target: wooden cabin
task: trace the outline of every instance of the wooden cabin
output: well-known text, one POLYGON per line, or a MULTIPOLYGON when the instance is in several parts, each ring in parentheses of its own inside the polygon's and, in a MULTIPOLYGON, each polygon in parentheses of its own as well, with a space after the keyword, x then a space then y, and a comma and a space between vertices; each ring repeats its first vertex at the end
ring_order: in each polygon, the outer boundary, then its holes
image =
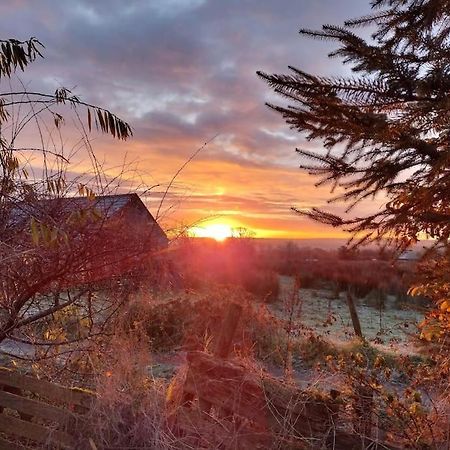
POLYGON ((24 230, 23 235, 30 237, 30 226, 32 236, 42 248, 43 262, 52 266, 52 270, 57 266, 67 270, 63 277, 66 287, 105 280, 124 275, 159 262, 168 244, 168 238, 140 198, 136 193, 124 194, 89 197, 69 197, 41 200, 31 203, 17 203, 11 215, 14 226, 24 230), (59 244, 52 245, 52 239, 59 244))

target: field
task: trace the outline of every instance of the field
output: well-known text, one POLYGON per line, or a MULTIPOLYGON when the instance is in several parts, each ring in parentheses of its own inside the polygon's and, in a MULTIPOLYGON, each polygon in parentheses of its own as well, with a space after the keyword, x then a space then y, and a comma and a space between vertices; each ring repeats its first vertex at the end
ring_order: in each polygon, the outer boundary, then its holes
MULTIPOLYGON (((312 331, 318 335, 330 340, 334 343, 344 343, 354 339, 354 333, 350 315, 346 300, 346 293, 342 292, 335 298, 332 291, 324 289, 299 289, 299 303, 295 310, 295 328, 303 332, 312 331)), ((394 296, 388 295, 383 308, 368 306, 363 299, 358 299, 356 306, 363 333, 367 340, 379 347, 399 351, 412 351, 411 344, 417 337, 419 323, 424 319, 424 315, 416 309, 400 309, 394 296)), ((282 277, 280 279, 280 301, 273 305, 273 311, 280 316, 286 315, 284 304, 292 292, 294 281, 292 277, 282 277)))

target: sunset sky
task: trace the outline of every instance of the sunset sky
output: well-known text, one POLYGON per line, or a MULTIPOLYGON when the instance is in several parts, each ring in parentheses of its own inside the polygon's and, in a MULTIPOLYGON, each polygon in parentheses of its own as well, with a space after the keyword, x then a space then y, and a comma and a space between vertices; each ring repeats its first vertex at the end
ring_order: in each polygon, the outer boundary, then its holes
MULTIPOLYGON (((299 170, 295 147, 318 148, 320 143, 307 144, 299 134, 290 130, 280 117, 266 107, 264 102, 276 100, 269 88, 254 74, 258 70, 283 73, 289 64, 314 73, 339 75, 348 73, 349 69, 326 57, 330 44, 301 38, 297 31, 302 27, 317 29, 324 23, 342 24, 346 18, 363 15, 369 12, 368 1, 362 0, 142 0, 51 1, 11 0, 0 4, 0 20, 3 38, 26 39, 34 35, 45 44, 45 59, 37 61, 20 77, 29 89, 51 92, 62 85, 71 89, 84 100, 109 108, 132 125, 135 137, 125 143, 94 134, 92 145, 112 176, 126 160, 127 173, 121 187, 124 191, 157 185, 146 198, 152 212, 156 213, 161 195, 171 178, 196 149, 216 136, 180 174, 169 191, 161 210, 167 227, 187 225, 200 220, 250 228, 260 237, 295 238, 339 237, 342 233, 301 218, 290 212, 290 207, 325 206, 329 188, 314 188, 314 179, 299 170)), ((333 205, 331 211, 343 211, 343 206, 333 205)), ((70 136, 72 123, 65 123, 70 136)), ((375 208, 368 202, 363 209, 375 208)), ((84 170, 80 163, 75 170, 84 170)))

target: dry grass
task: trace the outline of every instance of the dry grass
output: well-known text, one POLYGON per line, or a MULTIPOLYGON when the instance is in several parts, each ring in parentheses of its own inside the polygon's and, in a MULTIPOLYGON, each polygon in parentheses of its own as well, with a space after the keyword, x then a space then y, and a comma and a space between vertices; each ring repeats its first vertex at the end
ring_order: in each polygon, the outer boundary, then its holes
MULTIPOLYGON (((225 414, 217 407, 206 413, 201 413, 198 408, 198 401, 194 401, 192 410, 180 407, 183 382, 187 367, 183 365, 171 383, 152 377, 150 368, 152 364, 151 351, 155 343, 154 331, 160 324, 176 338, 176 344, 182 349, 187 335, 202 350, 206 349, 223 316, 228 301, 240 301, 243 306, 243 314, 235 338, 234 356, 244 365, 249 375, 261 375, 261 360, 285 362, 287 343, 285 322, 275 320, 264 305, 254 304, 239 293, 221 290, 202 294, 188 294, 181 298, 164 298, 156 302, 143 295, 137 296, 115 324, 114 337, 100 346, 92 357, 93 385, 99 399, 88 414, 88 426, 82 430, 80 449, 197 449, 247 449, 326 448, 332 448, 337 427, 332 425, 320 436, 312 438, 298 432, 294 410, 302 410, 302 398, 287 399, 286 409, 275 410, 271 401, 267 398, 266 409, 273 411, 277 425, 275 433, 272 426, 260 427, 241 417, 225 414)), ((333 360, 346 359, 349 363, 332 375, 339 381, 345 381, 345 369, 355 373, 353 355, 364 357, 364 374, 372 375, 375 363, 381 355, 389 367, 394 364, 386 356, 360 345, 338 350, 321 339, 312 337, 306 340, 293 342, 290 351, 302 356, 302 360, 318 362, 333 356, 333 360)), ((434 400, 432 409, 414 416, 415 423, 436 427, 435 438, 441 441, 448 439, 448 396, 440 395, 434 400)), ((349 413, 341 415, 341 422, 345 422, 349 432, 354 418, 351 395, 342 389, 342 409, 349 413)), ((317 378, 308 380, 312 386, 329 388, 331 372, 312 371, 317 378)), ((174 348, 174 343, 164 333, 158 335, 163 348, 174 348)), ((391 435, 396 432, 397 416, 390 416, 391 435)), ((427 441, 430 431, 423 434, 421 442, 427 441)), ((386 406, 381 413, 386 414, 386 406)))
POLYGON ((168 427, 165 400, 166 384, 160 380, 152 379, 149 375, 148 370, 150 359, 148 340, 140 328, 136 328, 133 333, 125 333, 119 328, 98 362, 95 384, 98 399, 88 416, 89 429, 83 431, 83 438, 89 437, 89 442, 85 443, 86 448, 112 448, 121 449, 128 448, 171 449, 179 448, 168 427))
MULTIPOLYGON (((130 314, 124 314, 121 321, 117 321, 115 337, 104 346, 102 353, 93 364, 95 368, 94 388, 99 399, 88 414, 88 428, 84 429, 81 437, 84 443, 78 448, 145 449, 220 449, 257 448, 251 446, 256 443, 262 448, 282 448, 291 433, 287 427, 292 428, 292 417, 278 417, 281 422, 286 422, 286 431, 275 436, 268 430, 254 429, 247 427, 245 419, 233 417, 226 417, 218 410, 212 410, 207 416, 201 413, 195 408, 189 411, 180 407, 180 399, 186 367, 182 367, 169 385, 164 380, 152 378, 150 374, 151 356, 151 338, 145 325, 148 318, 148 310, 138 308, 142 298, 138 298, 131 307, 134 313, 139 310, 139 316, 134 315, 133 326, 130 330, 130 314)), ((261 371, 260 365, 250 356, 254 347, 249 342, 250 336, 265 328, 270 318, 258 309, 244 309, 243 325, 236 340, 240 343, 236 350, 249 373, 256 374, 261 371)), ((212 318, 226 305, 213 304, 212 318)), ((202 301, 202 313, 207 308, 202 301)))

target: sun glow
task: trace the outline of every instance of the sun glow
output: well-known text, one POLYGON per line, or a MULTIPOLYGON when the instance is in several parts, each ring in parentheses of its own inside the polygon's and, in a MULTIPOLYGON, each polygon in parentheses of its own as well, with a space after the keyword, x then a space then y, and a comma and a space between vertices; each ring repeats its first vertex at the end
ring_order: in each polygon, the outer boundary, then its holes
POLYGON ((211 224, 200 227, 195 227, 191 229, 192 234, 196 237, 211 238, 219 242, 222 242, 233 235, 233 231, 231 226, 226 224, 220 223, 214 223, 216 224, 211 224))

